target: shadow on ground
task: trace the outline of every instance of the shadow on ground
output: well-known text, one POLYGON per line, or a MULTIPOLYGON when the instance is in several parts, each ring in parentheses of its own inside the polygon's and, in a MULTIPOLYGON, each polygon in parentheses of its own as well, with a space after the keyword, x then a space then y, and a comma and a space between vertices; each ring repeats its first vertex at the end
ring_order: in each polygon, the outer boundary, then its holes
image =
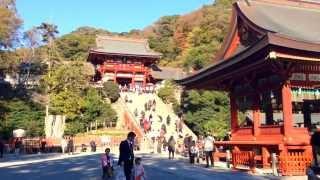
POLYGON ((279 177, 267 176, 254 176, 244 172, 237 171, 218 168, 211 169, 205 168, 202 166, 189 164, 186 160, 169 160, 165 158, 157 157, 153 157, 147 154, 143 154, 139 155, 143 158, 143 162, 148 175, 149 179, 159 179, 163 180, 167 179, 180 180, 207 180, 211 179, 232 180, 236 179, 237 180, 273 180, 280 179, 279 177), (168 177, 162 176, 166 173, 168 177))
MULTIPOLYGON (((100 154, 93 154, 84 156, 72 157, 72 156, 65 159, 52 160, 21 165, 10 166, 2 168, 0 168, 0 179, 3 180, 101 180, 101 175, 100 154)), ((142 157, 148 179, 149 180, 210 180, 214 179, 221 180, 252 180, 254 179, 261 180, 280 179, 276 177, 253 176, 247 173, 236 171, 221 169, 209 169, 196 165, 191 165, 185 160, 169 160, 166 158, 157 156, 153 156, 149 154, 140 154, 136 156, 142 157)))
POLYGON ((99 159, 101 155, 97 154, 85 156, 77 157, 71 157, 67 159, 53 160, 48 161, 44 162, 33 163, 22 165, 13 166, 2 168, 0 168, 0 174, 1 180, 91 180, 100 179, 101 173, 101 167, 99 159))

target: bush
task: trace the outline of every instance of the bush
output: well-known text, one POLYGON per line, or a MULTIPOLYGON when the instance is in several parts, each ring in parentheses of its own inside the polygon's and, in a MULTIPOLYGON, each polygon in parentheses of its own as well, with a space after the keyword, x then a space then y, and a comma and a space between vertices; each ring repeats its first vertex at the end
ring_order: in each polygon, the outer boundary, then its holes
POLYGON ((173 83, 169 81, 166 81, 164 87, 160 88, 158 92, 158 96, 166 103, 177 103, 177 101, 174 95, 175 87, 173 83))
POLYGON ((116 102, 120 96, 120 92, 117 84, 113 82, 109 81, 103 84, 103 87, 102 92, 105 97, 109 98, 111 102, 116 102))

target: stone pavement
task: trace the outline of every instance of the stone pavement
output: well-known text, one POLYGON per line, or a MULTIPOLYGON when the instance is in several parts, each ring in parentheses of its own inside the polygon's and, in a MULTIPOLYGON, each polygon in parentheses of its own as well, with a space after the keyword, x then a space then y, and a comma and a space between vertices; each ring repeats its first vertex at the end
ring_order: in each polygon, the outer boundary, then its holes
MULTIPOLYGON (((96 180, 101 179, 100 153, 80 153, 82 154, 70 155, 72 156, 57 154, 25 155, 18 157, 24 161, 22 161, 14 157, 6 157, 7 162, 0 161, 0 179, 3 180, 60 180, 96 180)), ((198 165, 190 165, 185 158, 181 158, 174 160, 169 160, 165 154, 161 155, 141 153, 136 153, 136 156, 142 157, 148 178, 148 180, 196 180, 227 179, 248 180, 267 180, 280 179, 279 177, 269 176, 254 176, 244 172, 237 171, 221 168, 208 169, 198 165)))

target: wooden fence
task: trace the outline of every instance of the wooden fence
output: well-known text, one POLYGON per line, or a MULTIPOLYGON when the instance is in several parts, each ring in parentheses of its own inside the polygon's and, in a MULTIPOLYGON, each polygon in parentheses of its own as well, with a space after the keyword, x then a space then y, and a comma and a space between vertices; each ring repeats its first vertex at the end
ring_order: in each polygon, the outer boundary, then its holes
POLYGON ((233 168, 238 169, 248 169, 254 171, 255 167, 255 153, 252 151, 233 151, 232 154, 232 160, 233 168))
POLYGON ((287 153, 281 153, 279 157, 279 169, 280 173, 284 176, 304 175, 306 175, 307 168, 311 165, 312 157, 311 153, 301 152, 289 152, 287 153))

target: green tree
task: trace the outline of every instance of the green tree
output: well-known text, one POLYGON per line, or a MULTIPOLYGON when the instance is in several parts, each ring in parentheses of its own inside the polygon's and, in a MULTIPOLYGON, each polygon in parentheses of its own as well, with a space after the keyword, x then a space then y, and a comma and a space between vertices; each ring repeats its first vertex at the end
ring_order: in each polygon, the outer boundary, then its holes
POLYGON ((175 84, 171 81, 166 81, 163 87, 160 88, 158 92, 158 96, 166 103, 177 103, 177 101, 175 97, 175 84))
POLYGON ((229 129, 229 103, 226 94, 220 92, 212 91, 199 91, 191 90, 186 93, 182 99, 182 106, 185 116, 185 121, 192 130, 198 134, 202 134, 206 132, 210 132, 214 134, 219 137, 223 137, 229 129))
POLYGON ((38 104, 29 101, 16 99, 9 99, 5 100, 0 100, 1 113, 0 120, 1 118, 0 125, 0 134, 4 135, 7 138, 11 136, 14 129, 22 128, 22 129, 26 130, 28 136, 38 136, 43 135, 44 123, 43 118, 44 120, 44 112, 43 109, 45 108, 38 104))
POLYGON ((111 102, 116 102, 120 96, 120 93, 119 88, 117 84, 111 81, 106 81, 108 82, 103 83, 103 87, 102 92, 105 97, 109 98, 111 102))
POLYGON ((13 0, 2 0, 0 3, 0 47, 5 47, 3 48, 12 47, 14 43, 14 41, 18 39, 17 32, 22 23, 22 21, 18 16, 16 10, 15 1, 13 0))
POLYGON ((99 124, 103 124, 103 125, 109 122, 115 122, 117 119, 116 112, 112 109, 110 104, 104 101, 102 96, 100 94, 97 89, 92 88, 88 88, 86 92, 86 96, 84 98, 84 105, 82 109, 83 112, 82 117, 84 121, 88 126, 89 124, 90 123, 95 122, 99 124))

